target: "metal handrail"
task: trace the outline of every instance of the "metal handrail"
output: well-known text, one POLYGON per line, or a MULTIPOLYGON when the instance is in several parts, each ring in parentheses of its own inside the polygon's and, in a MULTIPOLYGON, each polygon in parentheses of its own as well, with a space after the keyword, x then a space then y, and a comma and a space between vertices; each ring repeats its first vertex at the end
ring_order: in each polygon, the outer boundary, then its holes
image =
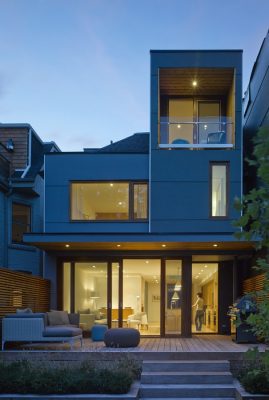
POLYGON ((195 122, 197 121, 189 122, 182 122, 180 121, 176 122, 164 121, 160 121, 159 124, 163 124, 174 125, 172 124, 179 125, 183 124, 202 125, 211 125, 209 124, 218 125, 231 125, 234 123, 232 122, 195 122))

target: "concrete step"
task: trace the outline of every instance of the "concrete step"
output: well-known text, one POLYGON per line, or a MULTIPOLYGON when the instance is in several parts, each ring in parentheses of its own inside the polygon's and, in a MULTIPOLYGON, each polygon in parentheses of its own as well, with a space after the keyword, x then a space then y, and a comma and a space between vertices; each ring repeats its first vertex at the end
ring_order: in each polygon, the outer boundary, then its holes
MULTIPOLYGON (((207 398, 203 398, 203 400, 235 400, 235 397, 209 397, 207 398)), ((145 397, 147 398, 142 397, 139 399, 144 400, 164 400, 164 398, 163 397, 153 398, 145 397)), ((202 399, 200 397, 196 398, 188 398, 184 397, 186 398, 180 398, 180 400, 198 400, 202 399)), ((175 400, 175 398, 166 397, 165 400, 175 400)))
POLYGON ((191 372, 206 371, 219 372, 221 371, 226 372, 230 371, 230 365, 229 361, 222 360, 220 361, 206 361, 202 360, 194 361, 162 361, 157 360, 153 361, 143 361, 143 372, 152 372, 157 371, 161 372, 178 371, 176 372, 185 371, 193 371, 191 372))
POLYGON ((160 384, 156 385, 152 384, 140 384, 139 396, 143 399, 148 398, 160 398, 164 399, 171 398, 189 398, 222 398, 233 398, 235 395, 235 387, 231 384, 211 384, 206 385, 190 384, 184 384, 180 385, 176 384, 160 384))
POLYGON ((229 372, 212 372, 208 371, 190 372, 160 372, 157 371, 153 372, 143 372, 141 376, 141 383, 144 384, 224 384, 231 384, 233 381, 233 375, 229 372))

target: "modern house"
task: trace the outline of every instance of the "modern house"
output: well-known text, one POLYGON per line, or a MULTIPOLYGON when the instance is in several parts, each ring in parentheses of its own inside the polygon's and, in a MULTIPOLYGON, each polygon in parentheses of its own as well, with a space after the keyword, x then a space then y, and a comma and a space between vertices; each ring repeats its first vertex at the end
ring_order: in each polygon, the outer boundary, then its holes
POLYGON ((43 230, 44 184, 44 154, 53 151, 60 151, 55 142, 44 143, 29 124, 7 124, 1 123, 0 126, 0 267, 5 267, 12 270, 21 271, 35 275, 43 275, 42 266, 43 262, 42 252, 35 247, 26 245, 23 240, 23 233, 43 230))
POLYGON ((150 133, 138 133, 100 149, 86 149, 82 152, 53 152, 45 155, 44 224, 24 235, 24 242, 44 251, 44 277, 51 280, 51 307, 95 315, 96 320, 105 318, 110 326, 126 326, 130 321, 138 326, 142 335, 187 337, 196 332, 194 304, 198 293, 202 293, 204 317, 201 333, 230 333, 230 321, 227 315, 228 308, 242 291, 241 286, 253 253, 253 245, 235 239, 232 221, 239 216, 233 206, 234 197, 241 198, 243 190, 242 150, 242 50, 198 51, 151 51, 151 92, 150 133))

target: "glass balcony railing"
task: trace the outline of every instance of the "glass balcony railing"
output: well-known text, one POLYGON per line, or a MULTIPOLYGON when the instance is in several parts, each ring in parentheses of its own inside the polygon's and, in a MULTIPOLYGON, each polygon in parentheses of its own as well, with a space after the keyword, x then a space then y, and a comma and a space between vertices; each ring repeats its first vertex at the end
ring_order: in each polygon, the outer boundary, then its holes
POLYGON ((161 117, 159 125, 159 147, 164 148, 234 148, 234 125, 231 119, 232 118, 222 117, 216 120, 216 117, 204 117, 196 121, 189 119, 173 117, 161 117))

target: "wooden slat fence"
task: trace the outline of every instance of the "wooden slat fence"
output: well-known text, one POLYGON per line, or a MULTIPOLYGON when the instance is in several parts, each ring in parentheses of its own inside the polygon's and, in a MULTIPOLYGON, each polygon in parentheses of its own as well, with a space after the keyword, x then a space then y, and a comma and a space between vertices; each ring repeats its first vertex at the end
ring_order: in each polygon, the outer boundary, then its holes
POLYGON ((243 290, 244 294, 251 292, 258 291, 263 289, 264 280, 265 278, 264 274, 260 274, 258 275, 244 280, 243 285, 243 290))
POLYGON ((24 273, 12 271, 4 268, 0 268, 0 318, 9 313, 15 313, 17 308, 31 308, 35 312, 45 312, 49 310, 50 294, 50 281, 42 278, 24 273))

